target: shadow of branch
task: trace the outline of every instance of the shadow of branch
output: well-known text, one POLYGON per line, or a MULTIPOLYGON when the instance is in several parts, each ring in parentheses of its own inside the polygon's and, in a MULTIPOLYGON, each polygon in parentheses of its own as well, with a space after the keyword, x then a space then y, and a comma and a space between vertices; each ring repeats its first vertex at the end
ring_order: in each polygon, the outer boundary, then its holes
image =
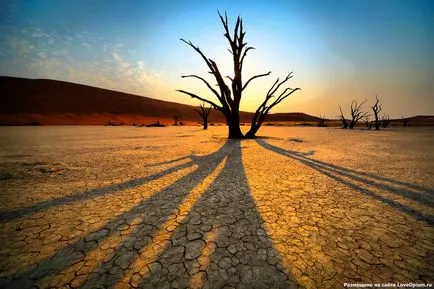
POLYGON ((310 158, 299 152, 286 150, 268 143, 260 139, 255 141, 263 147, 278 154, 294 159, 341 183, 350 187, 355 190, 381 201, 386 204, 393 207, 430 225, 434 225, 434 217, 409 207, 394 200, 389 199, 373 191, 373 189, 377 189, 386 191, 390 193, 398 195, 421 204, 433 206, 434 202, 429 197, 433 190, 419 186, 378 176, 376 175, 345 168, 310 158), (363 188, 352 182, 343 178, 346 178, 361 183, 371 188, 369 189, 363 188), (396 187, 401 185, 401 189, 396 187), (418 192, 413 188, 417 188, 418 192), (385 183, 380 183, 381 180, 385 183))

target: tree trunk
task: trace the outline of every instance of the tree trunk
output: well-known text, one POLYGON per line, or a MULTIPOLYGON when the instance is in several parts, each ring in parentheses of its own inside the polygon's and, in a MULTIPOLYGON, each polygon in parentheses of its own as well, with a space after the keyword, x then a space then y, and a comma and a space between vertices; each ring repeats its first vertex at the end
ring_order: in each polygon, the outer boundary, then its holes
POLYGON ((228 122, 229 131, 228 136, 229 139, 240 139, 244 138, 244 136, 240 128, 239 121, 239 119, 237 123, 233 118, 231 122, 228 122))
POLYGON ((265 120, 267 115, 263 114, 264 115, 254 116, 254 117, 250 128, 245 137, 245 138, 252 139, 256 138, 256 134, 259 129, 262 125, 265 120))
POLYGON ((246 139, 252 139, 256 138, 256 134, 260 127, 255 125, 254 127, 251 127, 247 134, 245 136, 246 139))
POLYGON ((380 122, 377 114, 375 114, 375 128, 376 130, 380 130, 380 122))
POLYGON ((380 126, 379 113, 382 109, 381 105, 378 104, 379 102, 378 96, 376 96, 376 103, 371 107, 374 113, 375 120, 374 125, 376 130, 380 130, 380 126))
POLYGON ((346 129, 348 128, 348 124, 346 120, 342 120, 343 122, 343 128, 346 129))
POLYGON ((207 130, 208 126, 208 122, 206 119, 203 124, 203 129, 206 130, 207 130))
POLYGON ((237 118, 230 114, 230 112, 225 112, 227 113, 222 113, 225 115, 226 121, 228 128, 228 138, 231 139, 240 139, 244 138, 244 136, 240 128, 239 118, 237 118))

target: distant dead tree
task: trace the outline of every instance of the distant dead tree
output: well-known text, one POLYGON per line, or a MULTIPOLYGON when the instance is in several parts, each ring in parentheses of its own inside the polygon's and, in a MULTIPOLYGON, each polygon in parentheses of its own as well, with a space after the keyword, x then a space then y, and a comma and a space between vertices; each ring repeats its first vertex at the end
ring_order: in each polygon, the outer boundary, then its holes
POLYGON ((383 128, 387 128, 389 126, 390 120, 390 116, 388 115, 383 115, 381 119, 381 125, 383 128))
POLYGON ((203 129, 206 130, 207 130, 208 126, 208 120, 210 113, 212 109, 212 107, 207 107, 206 108, 205 103, 201 103, 198 108, 195 109, 195 111, 199 114, 203 121, 203 129))
POLYGON ((381 123, 379 117, 379 113, 382 109, 382 107, 383 106, 379 105, 379 101, 378 96, 376 96, 376 100, 375 104, 371 107, 374 113, 375 121, 374 123, 375 127, 376 130, 380 130, 380 125, 381 123))
POLYGON ((364 118, 364 123, 366 127, 366 128, 371 129, 372 124, 370 120, 370 115, 368 114, 366 114, 364 118))
POLYGON ((159 122, 161 121, 157 121, 151 124, 145 125, 147 127, 165 127, 165 125, 161 123, 159 122))
POLYGON ((180 118, 179 116, 175 115, 173 116, 172 117, 174 121, 174 124, 172 125, 177 126, 179 124, 180 118))
POLYGON ((402 119, 403 127, 407 127, 409 124, 409 122, 407 118, 402 117, 402 119))
POLYGON ((362 107, 363 105, 366 101, 361 102, 363 103, 358 104, 356 100, 352 100, 354 101, 351 104, 351 120, 349 126, 350 129, 353 129, 356 125, 359 120, 363 118, 367 115, 367 113, 362 111, 362 107))
POLYGON ((345 117, 340 106, 339 107, 340 111, 340 115, 338 116, 341 121, 342 121, 343 127, 341 128, 346 129, 348 128, 348 121, 345 117))
POLYGON ((319 120, 318 125, 319 127, 323 127, 327 126, 325 124, 325 116, 324 116, 320 114, 319 116, 319 120))
POLYGON ((244 61, 248 51, 254 49, 254 47, 248 46, 244 39, 246 33, 243 28, 243 23, 242 18, 238 17, 232 35, 229 30, 228 19, 226 13, 224 17, 218 13, 225 32, 224 35, 228 41, 230 46, 229 52, 233 55, 233 66, 234 72, 233 76, 226 76, 230 81, 230 88, 226 83, 215 61, 208 57, 201 51, 199 47, 194 45, 191 41, 181 40, 196 51, 201 57, 206 64, 210 74, 214 77, 218 87, 218 91, 205 79, 196 75, 184 75, 183 78, 195 78, 203 82, 217 99, 220 105, 212 101, 193 93, 183 90, 176 90, 209 104, 224 115, 228 128, 228 138, 254 138, 257 132, 263 123, 271 109, 295 92, 301 88, 286 88, 281 92, 277 94, 278 89, 292 77, 292 72, 287 75, 283 80, 277 79, 268 91, 263 102, 255 112, 252 120, 250 129, 245 135, 241 132, 240 125, 240 117, 239 112, 242 93, 253 80, 262 77, 270 75, 272 71, 250 77, 244 84, 242 78, 242 72, 244 61))

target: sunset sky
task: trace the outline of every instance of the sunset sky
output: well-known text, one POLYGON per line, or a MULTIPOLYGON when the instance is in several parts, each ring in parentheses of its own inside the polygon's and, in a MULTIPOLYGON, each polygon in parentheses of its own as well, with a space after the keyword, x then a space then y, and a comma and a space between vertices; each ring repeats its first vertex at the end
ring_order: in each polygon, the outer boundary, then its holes
POLYGON ((253 82, 245 92, 241 109, 254 111, 270 86, 278 76, 283 77, 292 70, 295 77, 288 83, 292 87, 299 87, 303 90, 292 95, 272 112, 304 112, 314 115, 322 114, 328 117, 336 117, 339 105, 348 110, 352 100, 373 102, 378 93, 385 112, 394 117, 434 114, 434 1, 411 0, 371 1, 304 1, 175 1, 139 1, 77 0, 73 1, 1 0, 0 5, 0 75, 63 80, 127 92, 160 99, 196 105, 198 101, 176 92, 175 89, 185 89, 213 100, 212 95, 197 81, 179 77, 185 74, 197 74, 212 79, 200 57, 179 39, 184 38, 198 45, 207 56, 215 60, 226 74, 231 74, 231 59, 217 11, 227 12, 231 26, 239 14, 243 17, 247 42, 256 48, 247 56, 243 78, 247 80, 252 75, 272 71, 272 75, 253 82))

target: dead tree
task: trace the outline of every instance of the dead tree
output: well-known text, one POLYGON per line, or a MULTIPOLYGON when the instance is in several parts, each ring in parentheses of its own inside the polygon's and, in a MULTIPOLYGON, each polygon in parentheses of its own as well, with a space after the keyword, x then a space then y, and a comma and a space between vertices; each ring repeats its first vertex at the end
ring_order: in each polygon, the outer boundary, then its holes
POLYGON ((379 117, 379 113, 382 109, 381 105, 379 105, 379 101, 378 96, 376 96, 376 100, 375 104, 371 107, 374 113, 375 121, 374 123, 375 127, 376 130, 380 130, 380 127, 381 123, 379 117))
POLYGON ((346 129, 348 128, 348 121, 343 114, 341 107, 339 106, 340 111, 340 115, 338 116, 341 121, 342 121, 343 127, 341 128, 346 129))
POLYGON ((183 90, 176 90, 209 104, 224 115, 228 128, 228 138, 254 138, 257 132, 271 109, 300 88, 285 88, 282 93, 276 94, 279 88, 293 76, 291 72, 282 82, 278 79, 268 91, 263 102, 256 111, 253 117, 250 129, 244 136, 240 128, 240 119, 239 112, 242 93, 253 80, 262 77, 270 75, 271 72, 255 75, 243 83, 242 72, 244 61, 248 51, 254 49, 254 47, 248 46, 244 39, 246 32, 244 31, 242 18, 238 16, 232 35, 229 30, 228 19, 226 13, 224 17, 218 13, 225 32, 224 36, 228 40, 230 47, 229 51, 233 57, 233 66, 234 72, 233 76, 225 76, 231 82, 227 85, 215 61, 208 57, 201 51, 199 47, 194 45, 191 41, 181 40, 195 50, 203 59, 214 78, 217 84, 218 90, 213 87, 209 82, 202 77, 195 75, 184 75, 183 78, 195 78, 203 82, 217 99, 219 102, 214 102, 196 94, 183 90))
POLYGON ((274 94, 278 91, 279 87, 291 78, 292 78, 292 72, 286 76, 285 80, 280 81, 279 78, 277 79, 267 93, 265 99, 255 112, 255 113, 252 119, 250 130, 246 134, 246 138, 254 138, 257 132, 263 123, 271 109, 282 101, 297 90, 301 89, 299 88, 291 89, 293 88, 287 88, 277 96, 274 94), (267 102, 274 97, 276 97, 273 101, 267 102))
POLYGON ((323 127, 327 126, 325 124, 325 116, 324 116, 320 114, 319 117, 318 127, 323 127))
POLYGON ((370 115, 368 114, 367 113, 364 117, 364 120, 363 121, 366 127, 366 128, 371 129, 370 115))
POLYGON ((389 126, 390 120, 390 116, 388 115, 383 115, 381 119, 381 124, 383 128, 387 128, 389 126))
POLYGON ((210 113, 212 109, 212 107, 207 107, 206 108, 205 103, 201 103, 198 108, 195 109, 195 111, 199 114, 203 121, 203 129, 206 130, 207 130, 208 126, 208 120, 210 113))
POLYGON ((363 112, 362 113, 362 108, 363 104, 367 101, 364 101, 358 105, 356 100, 354 100, 351 104, 351 118, 352 118, 349 125, 349 128, 352 129, 354 128, 359 120, 363 118, 368 114, 363 112))
POLYGON ((179 116, 174 115, 172 118, 173 118, 174 122, 174 124, 172 125, 177 126, 178 124, 180 119, 179 116))

